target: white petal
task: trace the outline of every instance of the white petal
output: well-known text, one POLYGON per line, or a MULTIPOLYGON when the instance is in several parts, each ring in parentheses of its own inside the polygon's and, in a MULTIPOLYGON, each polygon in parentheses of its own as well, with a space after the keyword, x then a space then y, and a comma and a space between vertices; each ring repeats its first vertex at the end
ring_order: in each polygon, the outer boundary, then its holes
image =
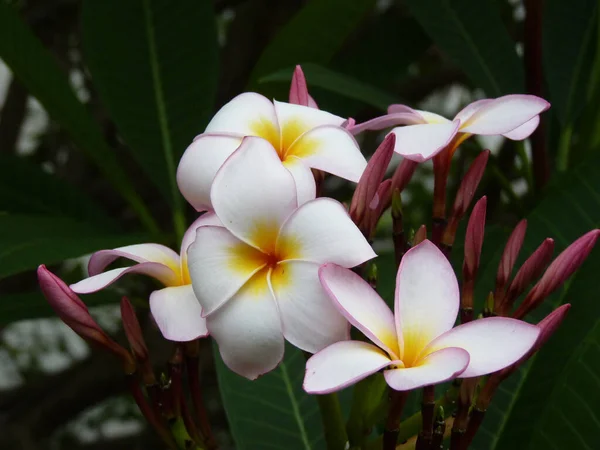
POLYGON ((182 279, 184 284, 191 284, 191 279, 189 274, 188 261, 188 257, 187 253, 189 246, 193 243, 196 238, 196 230, 201 226, 215 226, 222 227, 223 225, 214 212, 208 211, 195 220, 186 231, 182 239, 181 250, 180 254, 182 279))
POLYGON ((269 252, 273 249, 277 234, 282 223, 297 206, 297 199, 294 178, 281 162, 275 150, 266 140, 254 137, 247 137, 221 168, 215 177, 211 191, 211 198, 214 210, 226 228, 239 238, 251 245, 269 252))
POLYGON ((406 158, 418 162, 423 162, 430 159, 446 147, 455 136, 459 126, 459 121, 454 121, 448 123, 411 125, 394 128, 391 132, 396 135, 396 144, 395 151, 406 158))
POLYGON ((398 391, 406 391, 430 385, 434 385, 457 377, 463 372, 469 363, 469 353, 460 348, 450 348, 443 349, 431 354, 419 361, 419 365, 414 367, 403 368, 388 370, 384 371, 384 376, 389 386, 398 391))
POLYGON ((440 336, 425 349, 425 353, 433 352, 446 347, 458 347, 467 351, 470 356, 470 361, 466 370, 462 373, 460 377, 473 377, 488 374, 504 368, 516 362, 528 352, 535 343, 540 332, 538 327, 516 319, 500 317, 493 317, 476 320, 459 326, 440 336))
POLYGON ((276 146, 279 144, 279 127, 273 103, 265 97, 257 93, 247 92, 239 95, 223 106, 216 114, 208 125, 206 129, 205 133, 220 133, 225 132, 234 133, 243 136, 257 136, 266 139, 276 146))
POLYGON ((332 345, 314 355, 307 361, 305 377, 303 386, 306 392, 313 394, 325 394, 340 390, 357 382, 391 364, 391 360, 379 349, 371 344, 358 341, 343 341, 332 345))
POLYGON ((432 124, 445 124, 450 123, 452 122, 448 119, 438 114, 420 110, 415 110, 415 112, 416 112, 425 119, 427 123, 432 124))
POLYGON ((354 182, 358 182, 366 167, 367 163, 354 138, 347 130, 337 126, 323 125, 310 130, 298 138, 286 153, 286 157, 295 156, 299 158, 310 167, 324 171, 354 182))
POLYGON ((339 126, 346 120, 322 110, 316 109, 312 107, 274 101, 275 110, 281 133, 281 150, 285 151, 290 148, 296 139, 306 132, 316 127, 323 125, 330 125, 339 126))
POLYGON ((238 136, 213 134, 203 134, 197 138, 186 150, 179 163, 176 176, 179 189, 184 198, 198 211, 211 210, 210 189, 216 173, 225 161, 240 145, 242 138, 238 136))
POLYGON ((524 124, 507 133, 503 134, 503 136, 509 139, 518 141, 523 140, 529 137, 537 128, 540 122, 540 116, 536 116, 524 124))
POLYGON ((457 113, 454 119, 458 119, 463 124, 468 121, 474 113, 478 111, 482 107, 490 102, 491 102, 495 99, 481 99, 471 103, 465 107, 457 113))
POLYGON ((349 339, 349 324, 336 308, 331 300, 321 285, 318 274, 319 265, 315 263, 292 261, 278 264, 271 273, 271 282, 282 320, 284 337, 291 343, 302 350, 314 353, 336 342, 349 339))
POLYGON ((79 294, 84 294, 96 292, 102 289, 116 281, 123 276, 129 273, 135 273, 150 276, 157 279, 167 286, 172 286, 180 284, 180 279, 179 274, 174 272, 168 267, 160 263, 149 262, 145 262, 129 267, 113 269, 84 279, 70 286, 73 291, 79 294))
POLYGON ((349 321, 353 325, 378 346, 392 354, 394 359, 398 359, 399 352, 398 343, 393 314, 385 303, 366 281, 352 271, 333 264, 324 264, 319 271, 320 281, 333 302, 349 321))
POLYGON ((265 265, 265 256, 257 250, 238 239, 223 227, 203 226, 197 229, 197 238, 188 250, 188 265, 193 288, 196 295, 203 309, 204 316, 211 314, 220 307, 228 300, 258 271, 265 265))
POLYGON ((207 318, 207 326, 210 333, 217 343, 224 362, 231 370, 249 379, 255 379, 261 375, 274 369, 282 360, 284 352, 284 341, 278 309, 267 282, 267 269, 256 274, 228 303, 207 318))
POLYGON ((177 273, 179 272, 179 256, 176 252, 169 248, 159 244, 150 243, 146 244, 139 244, 122 247, 110 250, 102 250, 94 253, 90 259, 88 266, 88 272, 91 277, 102 272, 107 266, 120 257, 126 258, 140 263, 145 262, 151 262, 160 263, 170 268, 177 273))
POLYGON ((461 124, 460 131, 466 133, 485 135, 490 135, 505 134, 519 127, 527 122, 537 115, 549 108, 550 104, 546 101, 538 97, 530 95, 507 95, 486 103, 481 107, 465 122, 461 124))
POLYGON ((426 239, 420 244, 412 248, 404 255, 397 274, 395 298, 395 314, 398 333, 404 344, 404 348, 400 357, 406 365, 411 365, 423 349, 434 339, 452 328, 455 322, 460 302, 458 283, 452 267, 447 259, 437 247, 426 239))
POLYGON ((161 332, 165 338, 172 341, 183 342, 190 341, 200 337, 207 336, 206 320, 202 318, 200 305, 193 292, 191 284, 184 286, 170 287, 152 292, 149 302, 151 312, 161 332))
POLYGON ((297 157, 288 157, 283 164, 286 167, 293 177, 296 185, 298 205, 302 205, 308 201, 315 199, 316 195, 316 185, 314 176, 311 169, 306 165, 297 157))
POLYGON ((292 214, 282 227, 277 243, 278 254, 284 259, 295 259, 323 263, 335 263, 345 267, 353 267, 376 256, 368 242, 352 221, 343 206, 338 202, 329 198, 318 198, 303 205, 292 214))

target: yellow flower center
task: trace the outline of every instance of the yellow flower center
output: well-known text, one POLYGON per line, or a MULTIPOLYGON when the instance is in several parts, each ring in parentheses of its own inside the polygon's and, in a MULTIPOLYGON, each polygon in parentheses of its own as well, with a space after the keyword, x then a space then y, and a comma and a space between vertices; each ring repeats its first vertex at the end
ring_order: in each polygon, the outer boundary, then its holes
POLYGON ((304 123, 298 118, 293 118, 281 124, 279 128, 269 120, 264 118, 257 118, 250 126, 251 131, 255 136, 260 137, 270 142, 277 152, 282 162, 289 161, 289 157, 293 156, 299 158, 304 158, 314 153, 317 142, 309 138, 297 139, 303 134, 310 129, 308 125, 304 123))

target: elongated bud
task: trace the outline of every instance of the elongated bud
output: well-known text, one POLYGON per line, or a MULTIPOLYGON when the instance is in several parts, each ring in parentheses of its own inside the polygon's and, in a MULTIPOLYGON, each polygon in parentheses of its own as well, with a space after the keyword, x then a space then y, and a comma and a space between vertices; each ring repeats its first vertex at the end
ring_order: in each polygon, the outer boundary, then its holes
POLYGON ((403 159, 396 169, 391 179, 391 187, 389 196, 385 197, 383 201, 384 205, 383 209, 385 209, 391 205, 391 194, 397 189, 400 193, 404 190, 410 181, 418 165, 418 163, 407 159, 403 159))
POLYGON ((358 224, 362 221, 367 208, 370 204, 384 178, 388 166, 394 152, 395 140, 395 135, 389 134, 383 141, 372 156, 358 183, 352 199, 350 210, 350 214, 354 222, 358 224))
POLYGON ((400 192, 397 188, 392 195, 392 206, 391 210, 392 220, 392 237, 394 246, 396 267, 399 267, 402 258, 406 250, 406 242, 403 223, 402 201, 400 192))
POLYGON ((502 303, 497 308, 499 315, 505 315, 509 314, 515 301, 525 290, 531 283, 541 275, 551 260, 554 248, 554 241, 550 238, 546 238, 542 243, 523 264, 515 276, 507 291, 502 303))
POLYGON ((413 246, 415 246, 427 239, 427 228, 425 224, 424 224, 419 227, 414 236, 413 241, 413 246))
POLYGON ((472 201, 478 186, 483 176, 490 152, 489 150, 485 150, 476 157, 470 166, 463 178, 456 195, 451 216, 445 231, 442 242, 446 245, 453 246, 457 227, 460 221, 464 216, 472 201))
POLYGON ((124 330, 132 351, 135 357, 139 361, 146 361, 148 358, 148 350, 143 337, 141 328, 132 304, 126 297, 123 297, 121 301, 121 314, 124 330))
POLYGON ((479 265, 484 236, 487 200, 485 196, 478 201, 474 207, 468 222, 465 239, 463 271, 463 281, 461 297, 461 307, 460 314, 462 323, 467 323, 473 319, 473 302, 475 279, 479 265))
POLYGON ((305 106, 309 106, 309 97, 306 80, 304 74, 300 65, 297 65, 295 68, 291 83, 289 95, 289 103, 294 104, 305 106))
POLYGON ((384 205, 381 199, 390 195, 391 184, 391 180, 387 179, 381 183, 375 195, 367 207, 367 213, 363 221, 363 226, 367 228, 366 237, 367 235, 370 239, 376 230, 376 226, 380 218, 384 211, 384 205))
POLYGON ((127 371, 133 372, 135 365, 130 353, 110 338, 100 327, 94 320, 89 313, 88 309, 81 299, 59 278, 48 270, 45 265, 39 265, 37 272, 40 287, 45 297, 51 306, 64 323, 65 323, 80 336, 90 343, 105 349, 114 354, 122 360, 127 371))
POLYGON ((575 241, 556 258, 550 265, 542 277, 529 293, 514 315, 514 317, 519 318, 523 317, 529 312, 535 308, 547 297, 566 281, 581 265, 585 260, 593 248, 600 233, 598 228, 587 233, 575 241))
POLYGON ((496 279, 495 295, 496 305, 500 306, 503 301, 505 288, 509 280, 524 240, 527 227, 527 221, 524 219, 519 222, 508 239, 501 258, 498 268, 496 279))

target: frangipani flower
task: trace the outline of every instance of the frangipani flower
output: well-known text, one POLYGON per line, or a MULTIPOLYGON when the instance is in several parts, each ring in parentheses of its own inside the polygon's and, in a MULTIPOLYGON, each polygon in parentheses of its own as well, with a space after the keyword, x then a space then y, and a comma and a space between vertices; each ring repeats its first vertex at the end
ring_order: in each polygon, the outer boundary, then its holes
POLYGON ((321 264, 331 262, 347 267, 352 267, 376 256, 341 204, 329 198, 319 198, 297 207, 296 188, 293 177, 280 162, 279 158, 269 141, 247 136, 215 176, 211 192, 211 202, 224 227, 204 226, 198 228, 196 240, 188 252, 190 273, 193 287, 207 321, 208 331, 217 342, 224 362, 234 371, 252 380, 276 367, 284 355, 284 338, 299 348, 313 353, 335 342, 349 337, 349 325, 333 305, 319 282, 318 269, 321 264))
POLYGON ((193 292, 187 264, 187 249, 194 240, 196 229, 203 225, 221 226, 220 222, 213 213, 207 213, 198 218, 188 229, 183 238, 181 248, 181 256, 166 246, 152 243, 131 245, 110 250, 102 250, 93 254, 89 262, 88 269, 89 277, 70 286, 73 291, 80 294, 92 293, 102 289, 116 281, 124 275, 130 273, 136 273, 150 276, 161 282, 166 287, 152 292, 149 301, 151 312, 165 339, 184 342, 208 335, 205 322, 201 314, 201 308, 193 292), (136 262, 134 266, 113 269, 103 272, 107 266, 120 257, 126 258, 136 262))
POLYGON ((501 135, 512 140, 523 140, 530 136, 540 123, 539 114, 548 109, 551 105, 546 101, 536 96, 515 94, 492 99, 484 99, 473 102, 463 109, 451 120, 434 113, 413 109, 404 105, 391 105, 388 109, 388 114, 356 126, 350 130, 354 135, 368 129, 381 129, 400 124, 405 126, 393 128, 392 132, 397 136, 395 151, 406 158, 420 163, 430 159, 442 150, 451 144, 451 154, 465 140, 472 135, 501 135))
POLYGON ((353 272, 332 264, 322 266, 319 273, 322 284, 342 314, 375 344, 357 341, 338 342, 312 356, 307 362, 304 389, 310 393, 327 393, 341 389, 383 369, 386 381, 393 389, 403 391, 434 384, 456 377, 474 377, 497 371, 516 362, 532 348, 540 332, 538 327, 518 320, 498 317, 481 319, 453 328, 459 308, 459 289, 452 267, 437 247, 426 240, 405 253, 398 271, 395 298, 395 317, 384 302, 366 282, 353 272))
POLYGON ((211 210, 210 187, 216 173, 224 162, 240 144, 243 137, 248 136, 262 137, 272 144, 273 151, 283 165, 293 176, 298 192, 298 205, 315 198, 316 188, 311 168, 319 169, 357 183, 366 166, 366 161, 352 135, 340 126, 346 120, 327 112, 310 107, 269 100, 258 93, 243 93, 222 107, 213 118, 202 135, 198 136, 185 152, 178 167, 177 180, 181 193, 198 211, 211 210))

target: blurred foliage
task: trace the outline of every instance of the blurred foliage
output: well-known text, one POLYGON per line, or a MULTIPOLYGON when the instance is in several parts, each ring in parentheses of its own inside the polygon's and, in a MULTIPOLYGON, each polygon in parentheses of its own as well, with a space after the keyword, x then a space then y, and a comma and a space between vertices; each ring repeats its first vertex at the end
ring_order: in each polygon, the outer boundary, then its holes
MULTIPOLYGON (((537 141, 526 144, 470 140, 455 156, 450 179, 450 199, 470 161, 485 145, 495 145, 478 195, 488 195, 488 226, 477 293, 480 301, 493 286, 497 262, 508 232, 523 215, 530 225, 522 257, 546 237, 554 237, 559 251, 587 230, 600 226, 600 31, 598 1, 528 0, 289 0, 128 0, 1 0, 0 5, 0 58, 10 71, 0 117, 0 328, 19 320, 48 316, 51 312, 36 289, 33 271, 40 263, 53 264, 65 279, 78 279, 80 265, 60 263, 109 247, 152 241, 174 246, 195 213, 178 194, 174 173, 181 154, 220 106, 247 88, 286 101, 293 66, 302 63, 312 95, 323 109, 364 121, 382 113, 390 103, 402 102, 451 116, 473 99, 525 92, 542 93, 554 106, 544 115, 537 141), (49 120, 34 137, 34 148, 25 151, 18 136, 25 134, 32 97, 48 112, 49 120), (541 22, 527 23, 527 8, 542 8, 541 22)), ((539 317, 561 303, 573 303, 571 316, 543 351, 502 386, 475 442, 476 449, 596 448, 600 425, 596 406, 600 389, 597 277, 600 262, 597 250, 576 276, 546 304, 539 317)), ((252 384, 225 369, 221 361, 207 362, 208 376, 217 377, 231 435, 238 449, 324 449, 315 401, 300 390, 304 355, 289 346, 281 368, 252 384)), ((403 194, 406 230, 414 230, 431 216, 432 167, 425 163, 403 194)), ((393 292, 390 220, 383 219, 376 237, 381 294, 389 301, 393 292)), ((50 435, 100 399, 93 398, 51 420, 50 435)), ((347 202, 352 190, 338 180, 327 179, 326 194, 347 202)), ((85 298, 91 306, 118 302, 119 292, 108 291, 85 298)), ((372 133, 360 138, 366 155, 371 154, 384 134, 372 133)), ((463 231, 459 231, 452 258, 460 274, 463 231)), ((11 401, 0 396, 0 412, 21 417, 11 401)), ((46 437, 29 430, 36 449, 46 437)), ((147 295, 147 286, 136 281, 136 294, 147 295)), ((223 414, 219 401, 215 401, 215 415, 223 414)))

